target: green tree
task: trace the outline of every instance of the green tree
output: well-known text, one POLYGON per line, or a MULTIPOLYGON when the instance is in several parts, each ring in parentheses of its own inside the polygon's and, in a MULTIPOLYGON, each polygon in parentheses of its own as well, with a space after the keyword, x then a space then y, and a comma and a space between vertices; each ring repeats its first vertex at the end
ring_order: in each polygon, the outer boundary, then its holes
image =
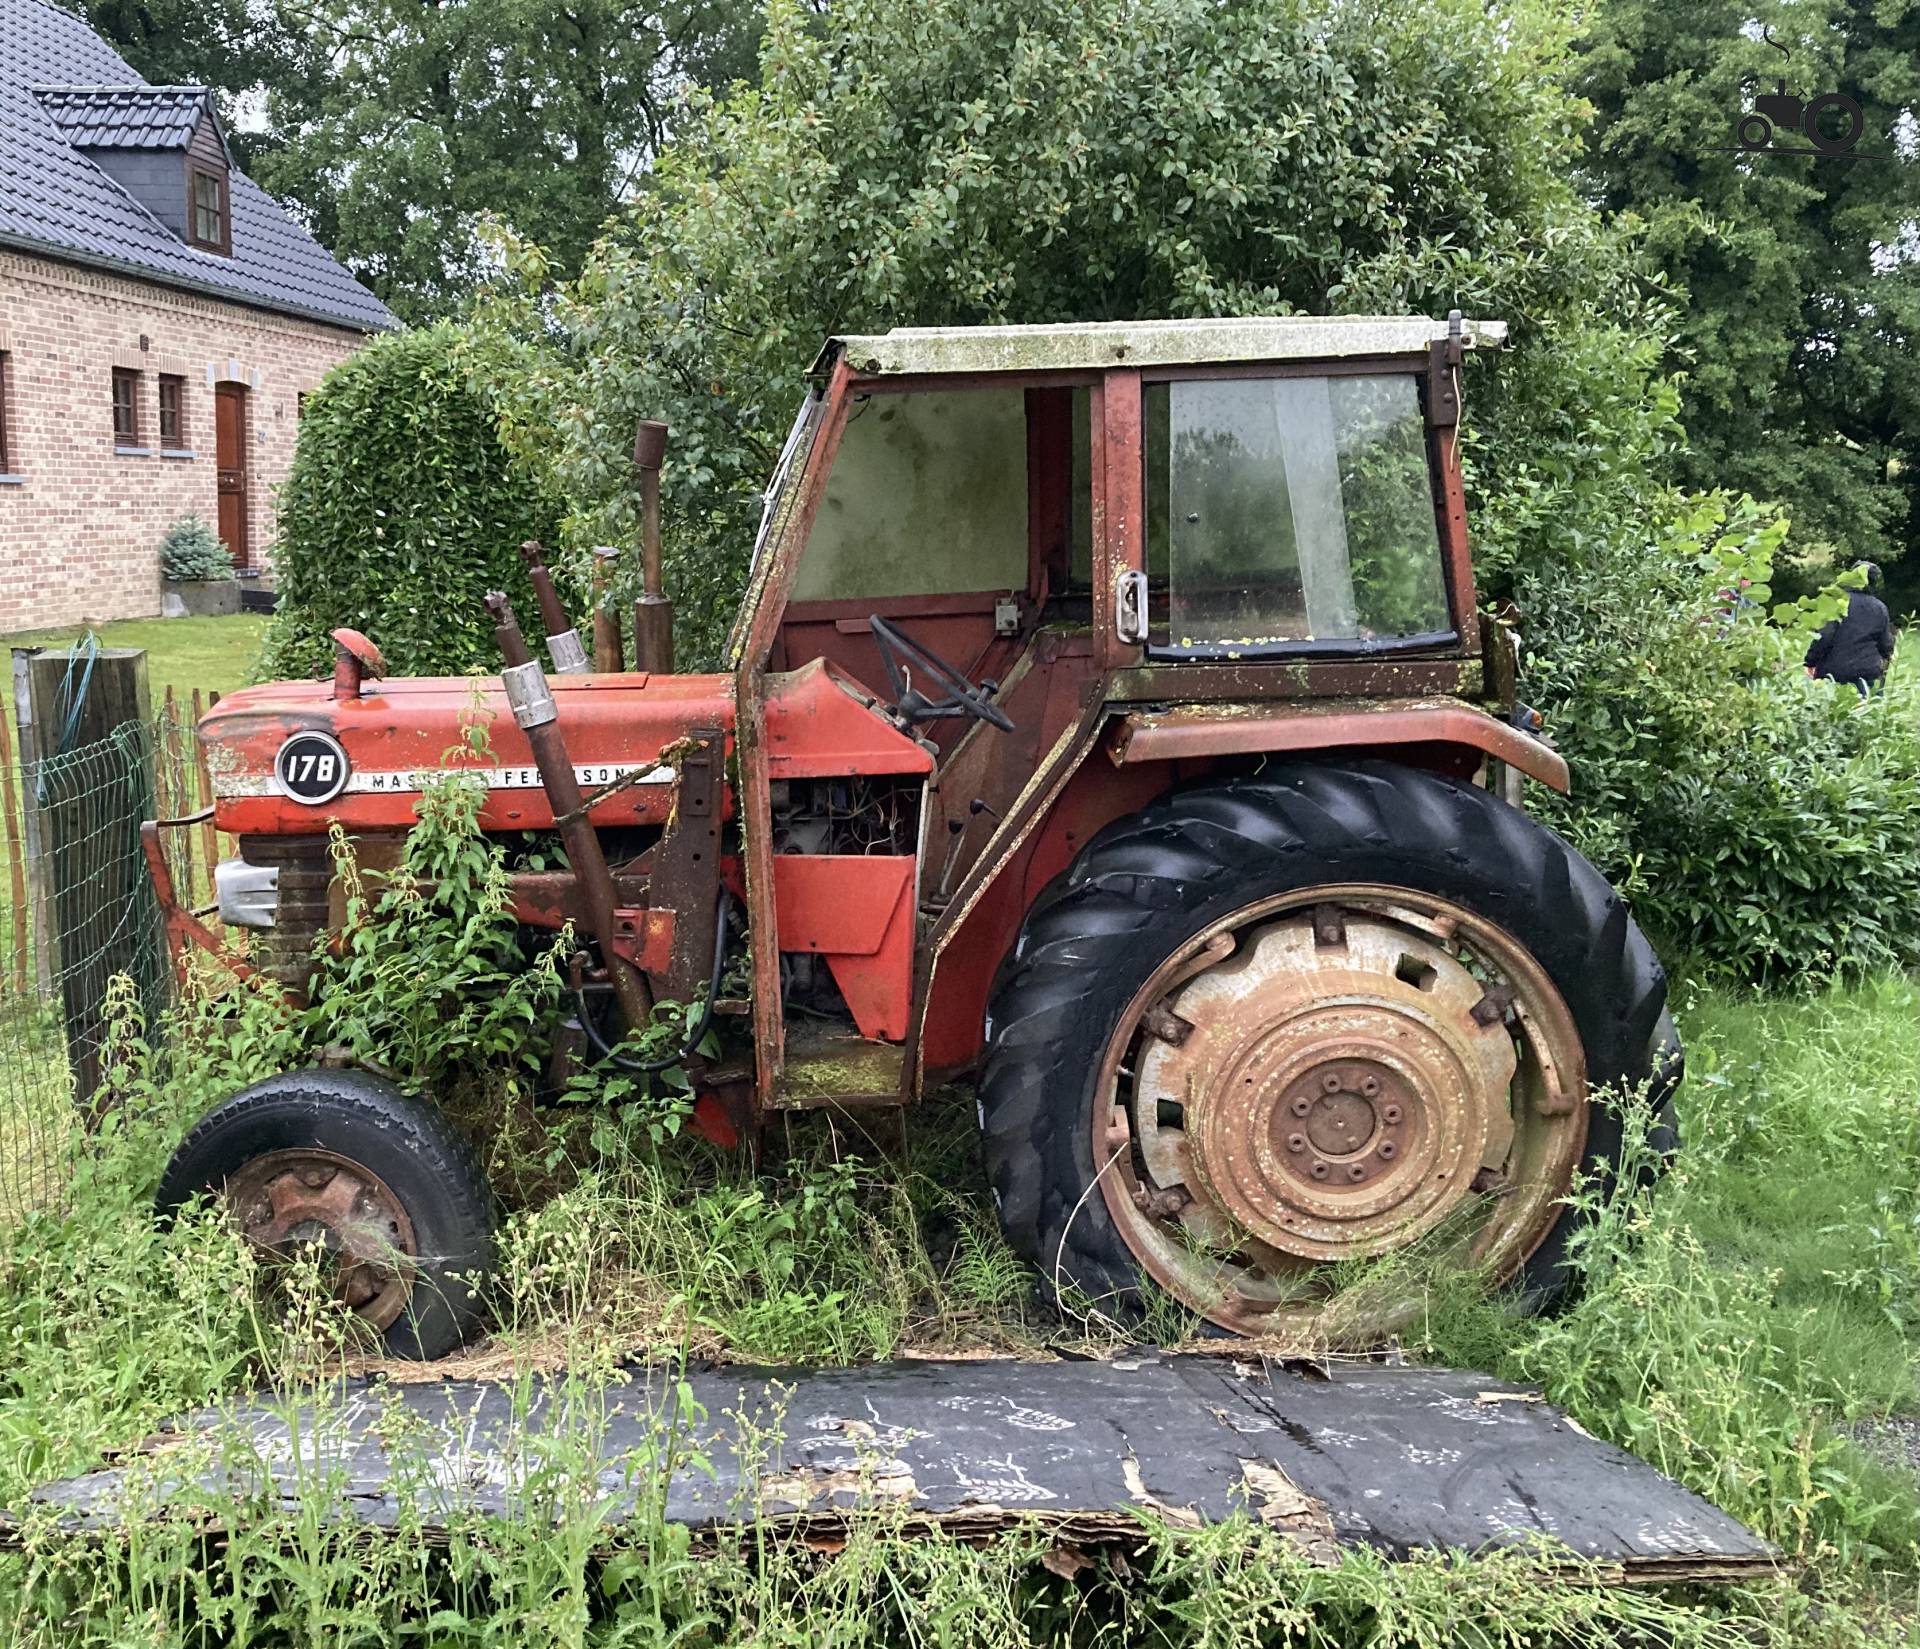
POLYGON ((275 42, 250 11, 247 0, 76 0, 73 8, 146 79, 157 84, 206 85, 234 93, 256 84, 276 61, 275 42))
POLYGON ((72 7, 147 80, 153 84, 206 85, 219 92, 230 142, 245 163, 263 148, 263 135, 241 127, 233 118, 238 95, 279 77, 287 63, 287 44, 270 19, 257 15, 246 0, 73 0, 72 7))
MULTIPOLYGON (((1603 0, 1588 13, 1577 84, 1599 111, 1587 168, 1607 209, 1643 220, 1646 253, 1686 295, 1670 362, 1682 369, 1683 416, 1691 449, 1681 457, 1683 479, 1781 500, 1791 513, 1802 554, 1818 568, 1864 556, 1891 561, 1920 541, 1920 161, 1912 123, 1920 102, 1920 7, 1859 0, 1710 0, 1678 7, 1659 0, 1603 0), (1859 100, 1865 124, 1855 153, 1831 158, 1738 152, 1735 124, 1756 91, 1772 91, 1779 80, 1802 99, 1836 89, 1859 100), (1764 24, 1785 52, 1759 37, 1764 24)), ((1920 556, 1894 575, 1920 599, 1920 556)), ((1810 148, 1803 134, 1781 133, 1777 141, 1810 148)))
POLYGON ((632 192, 662 140, 681 88, 689 82, 725 79, 749 65, 757 14, 749 0, 669 0, 639 11, 616 0, 566 0, 557 6, 529 6, 514 0, 277 0, 276 18, 292 45, 289 66, 269 87, 270 141, 254 164, 261 184, 300 207, 320 239, 404 318, 417 321, 450 312, 485 270, 477 228, 489 214, 548 248, 563 267, 575 268, 607 217, 632 192))
MULTIPOLYGON (((712 658, 737 596, 762 487, 821 339, 832 332, 924 324, 1291 312, 1466 312, 1512 320, 1524 357, 1550 354, 1574 334, 1605 333, 1614 352, 1631 347, 1645 306, 1620 248, 1568 182, 1583 110, 1557 81, 1567 42, 1552 15, 1526 6, 1493 12, 1472 0, 1254 1, 1224 8, 1205 0, 934 0, 916 7, 852 0, 817 19, 789 1, 772 10, 759 88, 697 101, 640 196, 574 282, 552 291, 538 250, 509 244, 529 291, 488 311, 524 352, 511 402, 523 452, 557 469, 575 544, 629 541, 635 529, 623 455, 637 414, 666 415, 675 427, 665 482, 686 656, 712 658)), ((1488 394, 1482 419, 1535 418, 1550 375, 1521 370, 1522 394, 1488 394)), ((1608 398, 1630 390, 1599 371, 1591 387, 1608 398)))
POLYGON ((501 661, 482 597, 489 589, 505 589, 522 613, 533 613, 532 594, 517 546, 528 538, 550 538, 556 513, 553 503, 499 444, 496 409, 455 361, 452 327, 445 325, 381 337, 332 372, 305 405, 295 460, 281 494, 275 563, 280 603, 264 649, 262 669, 267 676, 314 676, 331 669, 330 631, 343 625, 363 630, 380 646, 396 676, 495 672, 501 661))

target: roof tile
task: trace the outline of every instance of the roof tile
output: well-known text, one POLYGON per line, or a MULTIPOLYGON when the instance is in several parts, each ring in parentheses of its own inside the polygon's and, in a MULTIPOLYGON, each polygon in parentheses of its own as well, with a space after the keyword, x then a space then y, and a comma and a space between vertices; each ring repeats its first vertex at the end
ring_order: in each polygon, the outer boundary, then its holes
POLYGON ((43 0, 0 0, 0 244, 64 256, 272 310, 367 330, 392 328, 395 317, 270 197, 236 168, 231 175, 232 257, 187 246, 85 156, 85 148, 127 147, 184 148, 210 95, 205 88, 150 87, 80 19, 43 0))
POLYGON ((203 115, 212 109, 207 88, 176 86, 159 87, 119 85, 110 87, 36 86, 31 88, 38 102, 71 145, 82 148, 101 147, 186 148, 203 115))

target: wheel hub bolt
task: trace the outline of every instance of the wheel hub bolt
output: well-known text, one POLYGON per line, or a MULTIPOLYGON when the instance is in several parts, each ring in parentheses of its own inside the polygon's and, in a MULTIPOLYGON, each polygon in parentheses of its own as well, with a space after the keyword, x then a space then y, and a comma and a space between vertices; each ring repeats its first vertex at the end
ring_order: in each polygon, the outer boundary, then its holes
POLYGON ((1397 1154, 1397 1146, 1391 1140, 1382 1142, 1378 1148, 1377 1154, 1382 1161, 1391 1161, 1397 1154))
POLYGON ((1397 1124, 1401 1119, 1403 1114, 1402 1107, 1396 1103, 1390 1103, 1381 1109, 1380 1114, 1381 1120, 1388 1125, 1397 1124))
POLYGON ((1342 1079, 1338 1074, 1328 1073, 1322 1077, 1322 1087, 1328 1094, 1339 1092, 1342 1085, 1342 1079))
POLYGON ((1371 1097, 1378 1093, 1380 1085, 1378 1079, 1373 1076, 1366 1076, 1361 1081, 1359 1085, 1361 1093, 1366 1096, 1371 1097))
POLYGON ((1316 1160, 1311 1166, 1310 1170, 1311 1176, 1317 1180, 1324 1180, 1329 1174, 1329 1165, 1323 1161, 1316 1160))
POLYGON ((1293 1153, 1300 1153, 1306 1148, 1307 1140, 1304 1134, 1296 1132, 1289 1135, 1286 1142, 1288 1150, 1293 1153))
POLYGON ((1367 1170, 1362 1163, 1352 1163, 1347 1170, 1347 1176, 1350 1181, 1358 1182, 1366 1177, 1367 1170))
POLYGON ((1309 1114, 1312 1108, 1312 1101, 1304 1095, 1295 1099, 1290 1106, 1294 1115, 1303 1118, 1309 1114))

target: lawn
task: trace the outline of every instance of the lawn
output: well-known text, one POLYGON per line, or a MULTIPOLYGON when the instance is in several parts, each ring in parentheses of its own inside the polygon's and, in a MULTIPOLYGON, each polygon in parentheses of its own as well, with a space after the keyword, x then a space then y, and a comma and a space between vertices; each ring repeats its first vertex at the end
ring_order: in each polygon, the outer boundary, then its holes
POLYGON ((148 653, 148 684, 157 710, 170 684, 178 700, 187 701, 193 690, 225 694, 244 684, 249 678, 270 618, 265 614, 242 614, 229 617, 123 620, 96 626, 75 626, 17 634, 3 639, 7 647, 66 648, 92 630, 102 645, 115 648, 144 648, 148 653))

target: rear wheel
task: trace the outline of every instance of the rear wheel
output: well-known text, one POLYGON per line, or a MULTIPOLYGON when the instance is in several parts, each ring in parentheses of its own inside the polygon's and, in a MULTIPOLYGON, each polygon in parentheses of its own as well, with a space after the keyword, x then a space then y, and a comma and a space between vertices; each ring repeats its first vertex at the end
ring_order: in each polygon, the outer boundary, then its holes
POLYGON ((242 1091, 202 1119, 184 1140, 166 1169, 155 1203, 164 1217, 202 1191, 221 1196, 244 1235, 276 1263, 303 1248, 319 1248, 330 1273, 335 1298, 364 1322, 393 1357, 433 1359, 455 1350, 472 1332, 480 1316, 476 1282, 492 1265, 493 1202, 482 1169, 442 1114, 365 1071, 314 1068, 273 1077, 242 1091))
POLYGON ((993 998, 981 1098, 986 1158, 1008 1236, 1058 1291, 1134 1309, 1143 1276, 1221 1328, 1308 1344, 1378 1344, 1415 1317, 1436 1271, 1470 1268, 1540 1307, 1567 1286, 1566 1245, 1580 1216, 1563 1202, 1583 1160, 1613 1172, 1626 1143, 1618 1091, 1653 1080, 1666 984, 1650 948, 1606 883, 1568 845, 1476 787, 1385 764, 1281 767, 1257 779, 1178 792, 1102 833, 1035 907, 993 998))

